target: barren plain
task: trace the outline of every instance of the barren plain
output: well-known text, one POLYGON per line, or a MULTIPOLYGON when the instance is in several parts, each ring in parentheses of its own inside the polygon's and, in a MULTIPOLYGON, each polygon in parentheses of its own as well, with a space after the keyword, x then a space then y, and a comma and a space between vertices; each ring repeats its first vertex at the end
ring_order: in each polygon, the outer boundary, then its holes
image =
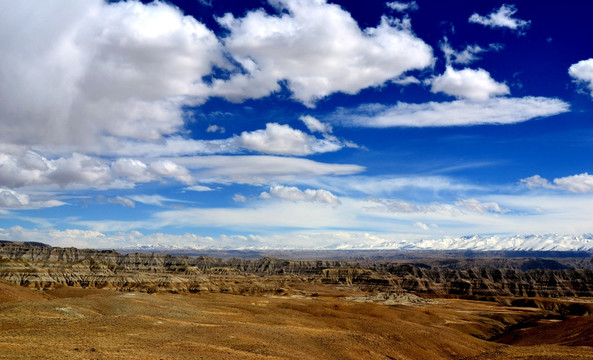
POLYGON ((263 259, 250 261, 140 254, 122 255, 115 252, 53 248, 32 244, 3 243, 0 247, 0 357, 6 359, 587 359, 593 358, 593 302, 590 292, 590 270, 569 268, 568 261, 586 263, 589 259, 536 261, 532 259, 512 260, 483 260, 483 268, 454 265, 447 267, 433 259, 414 265, 399 263, 298 261, 263 259), (526 263, 531 267, 562 267, 554 270, 538 269, 517 270, 526 263))

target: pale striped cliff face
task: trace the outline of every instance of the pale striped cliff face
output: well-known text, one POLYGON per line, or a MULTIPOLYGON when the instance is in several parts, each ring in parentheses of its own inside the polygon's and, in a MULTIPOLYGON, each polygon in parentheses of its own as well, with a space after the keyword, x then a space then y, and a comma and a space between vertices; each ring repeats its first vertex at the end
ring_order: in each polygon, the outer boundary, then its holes
POLYGON ((112 250, 101 251, 88 249, 62 248, 19 243, 1 243, 0 248, 0 279, 39 289, 48 289, 63 285, 87 288, 111 288, 119 290, 136 290, 148 292, 205 292, 250 293, 283 293, 294 284, 307 283, 354 287, 367 291, 377 291, 403 293, 409 292, 439 296, 494 297, 498 296, 541 297, 593 296, 593 263, 591 258, 524 259, 486 258, 454 258, 440 259, 433 254, 432 258, 409 260, 316 261, 263 258, 255 260, 231 259, 218 259, 206 256, 194 257, 159 254, 121 254, 112 250))

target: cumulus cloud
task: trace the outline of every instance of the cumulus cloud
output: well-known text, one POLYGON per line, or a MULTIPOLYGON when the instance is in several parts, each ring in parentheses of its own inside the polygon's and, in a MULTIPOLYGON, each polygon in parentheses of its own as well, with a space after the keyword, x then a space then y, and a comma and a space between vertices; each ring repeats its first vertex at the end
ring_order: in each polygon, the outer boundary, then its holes
POLYGON ((418 104, 406 103, 399 103, 390 106, 379 104, 366 104, 353 109, 340 109, 330 116, 331 120, 346 126, 382 128, 389 127, 426 127, 449 126, 466 126, 490 124, 511 124, 527 121, 539 117, 544 117, 556 115, 569 111, 569 104, 559 99, 540 97, 525 97, 521 98, 492 98, 484 101, 458 100, 450 102, 431 102, 418 104))
POLYGON ((291 201, 305 201, 329 204, 336 206, 341 204, 339 198, 327 190, 319 189, 316 190, 312 189, 307 189, 303 191, 296 187, 295 187, 277 185, 270 187, 269 192, 262 192, 260 197, 265 199, 274 198, 278 198, 291 201))
POLYGON ((412 33, 409 20, 396 20, 383 17, 378 27, 361 30, 351 15, 336 4, 329 4, 324 0, 277 0, 269 2, 275 7, 280 15, 269 15, 261 9, 249 12, 242 18, 235 18, 230 12, 218 19, 219 23, 229 31, 229 35, 223 39, 225 46, 244 69, 245 73, 235 74, 228 80, 213 80, 211 93, 237 100, 261 97, 280 89, 278 82, 283 79, 295 99, 311 107, 319 99, 336 92, 354 94, 364 88, 380 85, 391 79, 395 79, 407 71, 425 68, 433 63, 432 49, 412 33))
POLYGON ((542 187, 546 188, 550 188, 554 186, 547 180, 539 175, 535 175, 530 177, 526 178, 520 180, 520 183, 524 184, 526 186, 530 189, 534 189, 542 187))
POLYGON ((586 173, 574 175, 564 177, 556 178, 551 182, 539 175, 535 175, 521 180, 519 181, 531 189, 541 188, 558 189, 564 190, 575 193, 586 193, 593 192, 593 175, 586 173))
POLYGON ((391 2, 387 2, 386 5, 390 8, 396 11, 400 12, 413 11, 418 10, 419 6, 417 5, 416 1, 406 2, 393 1, 391 2))
POLYGON ((70 157, 62 157, 51 160, 33 152, 29 152, 12 154, 0 153, 0 186, 15 188, 34 185, 56 185, 62 187, 71 185, 78 186, 103 187, 113 183, 114 178, 108 162, 97 158, 74 152, 70 157))
POLYGON ((172 161, 168 160, 159 160, 151 163, 150 167, 153 172, 163 177, 169 177, 174 178, 184 183, 189 184, 193 184, 194 180, 193 176, 190 174, 189 170, 184 167, 179 165, 172 161))
POLYGON ((559 178, 554 179, 554 184, 558 187, 565 190, 572 192, 579 193, 587 193, 593 191, 593 175, 589 175, 587 172, 582 174, 575 175, 559 178))
POLYGON ((0 207, 7 208, 15 208, 27 206, 29 203, 29 198, 26 194, 22 194, 9 189, 0 189, 0 207))
POLYGON ((0 66, 7 71, 0 72, 0 116, 4 121, 0 141, 23 144, 71 146, 80 151, 94 147, 104 135, 144 140, 155 140, 178 131, 183 126, 182 105, 194 105, 205 100, 201 78, 210 73, 213 65, 225 66, 222 48, 214 33, 193 18, 182 14, 180 10, 163 2, 155 2, 145 5, 138 1, 106 2, 100 0, 43 2, 23 0, 4 8, 0 16, 0 46, 3 50, 0 59, 0 66))
POLYGON ((171 160, 154 160, 148 163, 141 160, 129 158, 121 158, 113 161, 78 153, 74 153, 67 157, 61 157, 54 159, 49 159, 31 151, 0 154, 0 186, 13 189, 25 187, 44 186, 67 188, 95 188, 99 189, 132 187, 134 183, 139 183, 163 180, 167 178, 171 178, 187 184, 192 184, 194 179, 189 170, 171 160))
POLYGON ((239 194, 235 194, 233 197, 233 201, 238 202, 239 202, 243 203, 247 201, 247 198, 243 195, 239 194))
POLYGON ((9 189, 0 189, 0 208, 9 209, 37 209, 42 208, 55 207, 59 206, 66 205, 66 203, 61 201, 55 200, 31 200, 28 194, 22 193, 9 189))
POLYGON ((130 181, 137 182, 148 182, 158 179, 155 175, 146 164, 142 161, 136 159, 124 158, 119 158, 112 164, 112 168, 117 175, 127 177, 130 181))
MULTIPOLYGON (((363 171, 364 167, 358 165, 322 163, 306 159, 268 156, 188 156, 154 160, 147 159, 122 158, 111 161, 76 153, 68 157, 48 159, 30 151, 29 152, 9 154, 0 153, 0 187, 15 189, 24 187, 43 186, 105 189, 110 188, 124 188, 133 187, 135 183, 141 183, 171 179, 191 185, 198 179, 202 182, 241 183, 267 183, 300 177, 304 179, 323 175, 348 175, 363 171)), ((204 187, 189 187, 195 191, 205 191, 209 189, 204 187)))
POLYGON ((209 125, 206 130, 207 132, 212 133, 218 133, 222 134, 225 133, 226 129, 217 125, 209 125))
POLYGON ((489 73, 482 69, 470 69, 456 70, 449 66, 447 66, 445 73, 434 78, 431 82, 431 92, 435 93, 442 92, 456 97, 479 101, 483 101, 495 96, 509 94, 509 89, 507 85, 499 83, 492 79, 489 73))
POLYGON ((593 98, 593 58, 584 60, 578 62, 574 64, 569 67, 569 75, 575 79, 576 81, 584 83, 591 91, 591 95, 593 98))
POLYGON ((504 4, 497 10, 492 12, 486 16, 482 16, 476 13, 472 14, 468 20, 471 23, 475 23, 483 25, 487 27, 494 28, 498 27, 521 31, 529 27, 530 21, 514 18, 513 15, 517 12, 517 8, 513 5, 504 4))
MULTIPOLYGON (((114 141, 109 147, 113 149, 108 153, 111 155, 129 157, 145 157, 202 155, 226 153, 230 154, 239 153, 246 150, 268 154, 295 155, 301 156, 316 153, 330 152, 339 150, 345 146, 352 147, 351 143, 347 141, 341 141, 327 132, 323 133, 323 139, 320 139, 284 124, 268 123, 265 129, 250 131, 245 131, 240 134, 225 139, 209 140, 201 140, 187 139, 180 136, 172 136, 162 141, 154 143, 150 142, 114 141)), ((318 122, 318 126, 324 126, 326 131, 331 131, 331 125, 318 122)))
POLYGON ((291 128, 289 125, 282 125, 275 123, 267 123, 266 129, 249 132, 243 132, 236 140, 237 145, 246 149, 263 153, 271 154, 292 155, 306 155, 340 150, 343 146, 334 139, 318 139, 299 130, 291 128))

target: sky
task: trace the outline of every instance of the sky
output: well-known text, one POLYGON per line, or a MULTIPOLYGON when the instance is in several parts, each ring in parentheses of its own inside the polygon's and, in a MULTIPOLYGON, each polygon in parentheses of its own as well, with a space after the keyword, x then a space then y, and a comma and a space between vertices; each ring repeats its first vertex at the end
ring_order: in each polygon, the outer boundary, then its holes
POLYGON ((88 0, 0 0, 0 239, 44 242, 58 246, 119 248, 135 246, 213 248, 379 248, 417 241, 472 236, 576 235, 593 233, 593 44, 590 40, 593 2, 434 0, 399 1, 253 0, 178 0, 149 2, 88 0))

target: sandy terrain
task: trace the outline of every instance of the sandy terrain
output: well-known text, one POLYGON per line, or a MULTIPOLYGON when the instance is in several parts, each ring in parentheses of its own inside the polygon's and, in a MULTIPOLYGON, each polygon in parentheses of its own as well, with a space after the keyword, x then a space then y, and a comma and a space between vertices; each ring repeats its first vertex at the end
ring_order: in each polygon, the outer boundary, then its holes
POLYGON ((367 296, 348 289, 319 285, 298 289, 298 295, 272 296, 248 296, 214 293, 190 294, 156 294, 62 287, 44 293, 6 283, 0 283, 0 358, 5 359, 572 359, 593 359, 593 348, 580 345, 591 345, 592 317, 581 317, 560 321, 543 320, 542 325, 503 334, 498 342, 484 340, 503 333, 505 328, 541 316, 540 310, 505 306, 496 303, 446 299, 434 299, 428 302, 401 297, 402 304, 394 304, 398 297, 367 296), (391 305, 380 303, 384 297, 391 305), (358 297, 366 301, 353 301, 358 297))

